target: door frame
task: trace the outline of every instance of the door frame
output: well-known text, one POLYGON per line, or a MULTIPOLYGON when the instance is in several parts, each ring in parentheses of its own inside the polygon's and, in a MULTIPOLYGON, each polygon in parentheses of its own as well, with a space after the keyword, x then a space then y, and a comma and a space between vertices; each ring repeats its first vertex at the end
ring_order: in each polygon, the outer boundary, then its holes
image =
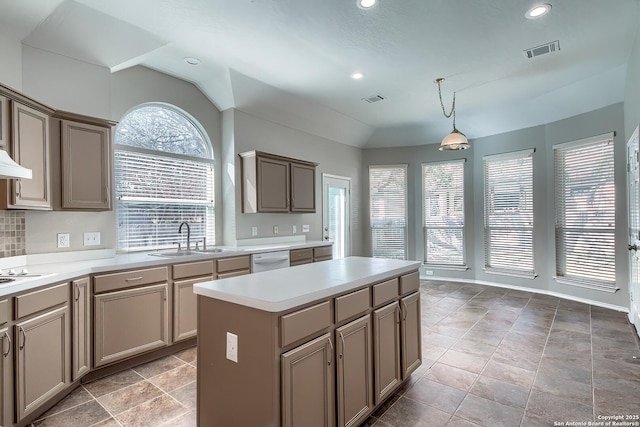
POLYGON ((345 248, 345 258, 351 255, 352 240, 351 233, 351 183, 352 179, 348 177, 330 174, 326 173, 322 173, 322 198, 323 202, 322 211, 322 226, 323 240, 328 240, 328 236, 325 231, 328 226, 328 191, 327 193, 328 184, 327 179, 343 181, 346 185, 345 187, 347 191, 346 210, 346 216, 345 220, 346 224, 346 241, 344 242, 345 248))
POLYGON ((626 180, 627 188, 627 199, 628 233, 627 238, 629 258, 629 281, 628 285, 629 297, 629 321, 636 327, 636 332, 640 337, 640 270, 640 250, 640 220, 638 216, 640 212, 640 149, 639 132, 640 126, 637 126, 626 144, 626 152, 627 174, 626 180), (635 214, 635 220, 632 219, 635 214))

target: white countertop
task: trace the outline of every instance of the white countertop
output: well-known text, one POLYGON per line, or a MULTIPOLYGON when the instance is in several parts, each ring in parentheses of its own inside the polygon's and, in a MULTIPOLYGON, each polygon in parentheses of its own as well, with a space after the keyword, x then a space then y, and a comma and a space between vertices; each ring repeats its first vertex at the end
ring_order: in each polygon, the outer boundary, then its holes
POLYGON ((370 283, 417 270, 421 262, 387 259, 356 257, 345 258, 302 265, 289 268, 268 271, 241 276, 194 284, 194 293, 200 295, 270 312, 281 312, 317 300, 362 287, 370 283))
POLYGON ((294 242, 233 247, 225 247, 229 251, 212 253, 199 253, 176 257, 169 257, 151 256, 149 252, 117 254, 112 250, 103 250, 68 252, 63 252, 48 254, 37 254, 6 258, 0 259, 0 269, 14 268, 18 270, 27 267, 30 273, 41 274, 41 276, 25 278, 15 282, 0 284, 0 297, 37 288, 42 286, 73 279, 86 275, 135 268, 141 268, 219 258, 254 254, 274 251, 325 246, 332 243, 324 241, 300 241, 294 242))

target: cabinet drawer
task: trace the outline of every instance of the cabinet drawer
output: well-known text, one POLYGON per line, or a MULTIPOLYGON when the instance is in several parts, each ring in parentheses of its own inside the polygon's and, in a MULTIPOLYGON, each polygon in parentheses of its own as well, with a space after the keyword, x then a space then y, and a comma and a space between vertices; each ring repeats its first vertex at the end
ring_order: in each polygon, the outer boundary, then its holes
POLYGON ((281 346, 283 347, 305 337, 329 327, 331 323, 331 318, 330 301, 326 301, 308 308, 285 315, 281 317, 281 346))
POLYGON ((9 320, 9 304, 7 299, 0 301, 0 325, 2 325, 8 322, 9 320))
POLYGON ((240 276, 248 274, 250 274, 250 270, 246 269, 242 270, 239 270, 223 273, 216 274, 218 279, 223 279, 227 278, 240 276))
POLYGON ((69 286, 67 282, 63 284, 59 285, 15 297, 16 311, 16 318, 19 319, 36 313, 49 308, 68 303, 69 295, 69 286))
POLYGON ((213 260, 197 262, 181 264, 177 264, 173 266, 173 279, 180 279, 188 277, 193 277, 197 276, 210 275, 214 274, 215 270, 215 265, 213 260))
POLYGON ((238 257, 234 257, 219 259, 217 261, 217 272, 222 273, 229 272, 235 270, 241 270, 246 269, 250 270, 250 260, 249 256, 240 256, 238 257))
POLYGON ((290 251, 290 265, 297 265, 312 262, 313 258, 313 248, 307 248, 305 249, 296 249, 290 251))
POLYGON ((411 292, 417 291, 419 288, 419 276, 418 272, 414 272, 400 277, 400 295, 404 295, 411 292))
POLYGON ((321 259, 322 260, 331 259, 332 257, 333 250, 332 246, 322 246, 324 247, 319 247, 313 248, 313 256, 315 260, 321 259))
POLYGON ((94 293, 98 293, 110 291, 143 285, 161 282, 166 282, 168 279, 168 271, 167 267, 160 267, 141 270, 136 270, 117 273, 95 276, 94 279, 94 293))
POLYGON ((398 277, 390 280, 377 284, 373 286, 373 305, 376 306, 380 305, 392 300, 398 296, 398 277))
POLYGON ((365 288, 340 297, 335 298, 335 311, 336 323, 340 323, 342 321, 364 312, 370 307, 370 292, 369 287, 365 288))

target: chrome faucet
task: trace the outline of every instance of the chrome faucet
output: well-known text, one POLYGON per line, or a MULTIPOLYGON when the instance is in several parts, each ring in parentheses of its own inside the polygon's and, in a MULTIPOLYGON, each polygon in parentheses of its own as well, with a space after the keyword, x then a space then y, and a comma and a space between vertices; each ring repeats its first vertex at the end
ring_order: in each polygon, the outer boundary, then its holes
POLYGON ((190 227, 188 223, 186 222, 182 222, 179 227, 178 231, 181 235, 182 231, 182 228, 185 224, 187 228, 187 246, 186 250, 189 251, 190 249, 190 227))

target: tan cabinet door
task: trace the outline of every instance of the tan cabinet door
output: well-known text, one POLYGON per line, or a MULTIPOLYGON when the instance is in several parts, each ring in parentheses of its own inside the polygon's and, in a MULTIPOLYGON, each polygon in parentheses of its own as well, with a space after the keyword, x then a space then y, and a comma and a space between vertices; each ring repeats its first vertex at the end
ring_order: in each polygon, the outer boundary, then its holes
POLYGON ((110 164, 111 151, 110 144, 110 129, 103 127, 70 121, 61 120, 61 154, 62 176, 62 209, 107 210, 111 209, 110 184, 111 179, 110 164))
POLYGON ((20 322, 15 326, 16 368, 16 397, 17 417, 19 421, 31 413, 47 400, 65 388, 70 381, 70 371, 69 306, 64 306, 28 320, 20 322))
POLYGON ((401 383, 400 348, 400 312, 398 303, 394 302, 374 311, 373 313, 374 353, 375 405, 381 403, 401 383))
POLYGON ((421 326, 420 303, 420 294, 417 292, 401 299, 401 305, 402 319, 401 326, 402 348, 402 379, 405 379, 421 365, 421 326))
POLYGON ((168 345, 168 303, 167 298, 168 284, 161 284, 107 293, 94 296, 95 322, 94 348, 95 368, 100 366, 168 345))
POLYGON ((90 329, 91 311, 90 280, 88 276, 72 282, 72 302, 73 311, 72 330, 72 378, 73 382, 91 369, 91 333, 90 329))
POLYGON ((12 106, 12 137, 11 152, 13 159, 22 166, 32 170, 32 179, 9 180, 11 194, 10 203, 12 208, 51 209, 50 171, 49 126, 49 117, 41 112, 13 101, 12 106))
POLYGON ((300 212, 313 213, 316 211, 315 200, 315 166, 310 166, 302 164, 292 163, 291 164, 291 212, 300 212))
POLYGON ((9 426, 13 425, 12 419, 13 412, 12 408, 13 404, 13 346, 8 327, 0 330, 1 353, 0 358, 0 426, 9 426))
POLYGON ((197 332, 197 298, 193 291, 193 284, 213 280, 213 276, 206 276, 188 280, 175 281, 173 287, 173 310, 174 314, 173 325, 173 341, 175 342, 196 336, 197 332))
POLYGON ((282 427, 302 426, 309 427, 328 427, 335 426, 334 399, 334 378, 333 345, 330 334, 325 334, 282 355, 282 427))
POLYGON ((338 397, 337 401, 338 427, 344 427, 357 426, 366 418, 373 408, 373 393, 371 316, 367 315, 336 329, 337 391, 338 397))
POLYGON ((257 181, 258 201, 258 212, 289 212, 289 163, 285 161, 269 158, 259 158, 257 160, 257 171, 258 177, 257 181))

